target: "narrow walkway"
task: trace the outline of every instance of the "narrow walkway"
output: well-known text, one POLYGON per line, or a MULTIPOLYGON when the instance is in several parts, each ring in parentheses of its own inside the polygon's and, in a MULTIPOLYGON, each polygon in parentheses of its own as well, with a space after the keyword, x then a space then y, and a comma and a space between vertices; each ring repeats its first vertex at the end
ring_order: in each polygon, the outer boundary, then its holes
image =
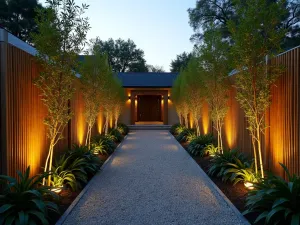
POLYGON ((130 133, 104 167, 101 172, 96 175, 85 193, 67 217, 63 224, 66 225, 75 225, 79 224, 90 225, 94 224, 121 225, 139 225, 180 224, 184 225, 191 224, 208 224, 229 225, 247 224, 242 218, 224 199, 214 187, 208 179, 206 175, 187 153, 167 131, 135 131, 130 133))

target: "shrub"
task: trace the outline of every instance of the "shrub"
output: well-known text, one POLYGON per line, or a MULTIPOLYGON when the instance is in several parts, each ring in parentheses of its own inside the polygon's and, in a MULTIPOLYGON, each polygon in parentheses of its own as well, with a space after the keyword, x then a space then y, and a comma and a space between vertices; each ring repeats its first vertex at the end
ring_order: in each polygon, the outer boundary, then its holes
POLYGON ((126 125, 122 123, 118 123, 117 130, 123 135, 127 135, 129 132, 129 127, 126 125))
POLYGON ((106 136, 102 135, 98 135, 92 138, 92 146, 94 153, 104 155, 108 155, 112 153, 115 150, 116 146, 116 145, 113 139, 114 138, 109 135, 106 136))
POLYGON ((187 129, 184 125, 180 125, 176 127, 174 133, 174 135, 178 135, 183 132, 183 131, 187 129))
POLYGON ((195 130, 193 129, 188 128, 184 128, 183 131, 176 136, 177 141, 181 142, 185 142, 188 141, 188 137, 193 137, 191 136, 195 135, 195 130))
POLYGON ((52 179, 52 183, 61 183, 70 186, 72 190, 76 190, 81 188, 83 184, 86 184, 89 177, 95 174, 99 169, 102 163, 97 156, 94 155, 92 150, 89 150, 87 146, 82 146, 74 145, 72 149, 60 157, 55 163, 54 168, 53 166, 54 175, 52 179), (74 179, 75 176, 75 181, 74 179))
POLYGON ((213 136, 210 134, 206 134, 208 135, 201 135, 193 139, 188 146, 187 150, 191 155, 195 156, 199 155, 203 156, 205 154, 202 152, 207 145, 212 144, 212 143, 214 140, 213 136))
POLYGON ((224 172, 228 169, 232 168, 231 164, 233 164, 236 162, 236 158, 237 159, 244 163, 248 161, 246 157, 243 153, 239 153, 236 149, 232 150, 224 150, 223 153, 217 153, 211 160, 211 165, 208 171, 208 174, 212 176, 222 177, 223 180, 227 180, 227 178, 224 174, 224 172))
POLYGON ((213 145, 213 144, 209 144, 205 146, 203 150, 203 151, 200 152, 200 156, 202 157, 206 156, 210 155, 208 156, 215 157, 216 155, 216 154, 220 153, 220 148, 213 145))
POLYGON ((123 137, 121 133, 118 129, 110 129, 109 134, 112 138, 113 140, 117 142, 121 142, 123 139, 123 137))
POLYGON ((30 172, 30 165, 26 170, 24 174, 18 171, 18 180, 12 177, 0 175, 0 182, 3 184, 4 188, 3 194, 0 195, 0 224, 42 224, 44 225, 49 224, 49 220, 51 213, 59 213, 57 205, 51 201, 46 201, 44 197, 46 194, 48 200, 57 200, 58 196, 51 191, 51 187, 43 186, 40 185, 43 179, 49 175, 47 174, 39 175, 29 178, 30 172))
POLYGON ((176 133, 176 129, 181 126, 179 123, 175 123, 177 124, 172 125, 170 129, 170 133, 174 135, 178 134, 176 133))
POLYGON ((270 175, 261 182, 254 184, 254 190, 250 191, 248 196, 246 205, 247 209, 244 214, 255 212, 260 214, 256 219, 255 223, 263 220, 267 224, 279 224, 277 223, 296 225, 300 224, 300 177, 295 175, 291 175, 286 167, 282 164, 280 164, 284 169, 286 173, 288 178, 288 183, 283 178, 272 175, 270 175))
POLYGON ((223 174, 223 181, 225 181, 230 180, 234 185, 239 182, 244 182, 257 183, 259 180, 259 175, 255 173, 254 162, 251 163, 247 161, 242 161, 235 157, 234 159, 234 163, 227 163, 226 165, 226 169, 223 174))

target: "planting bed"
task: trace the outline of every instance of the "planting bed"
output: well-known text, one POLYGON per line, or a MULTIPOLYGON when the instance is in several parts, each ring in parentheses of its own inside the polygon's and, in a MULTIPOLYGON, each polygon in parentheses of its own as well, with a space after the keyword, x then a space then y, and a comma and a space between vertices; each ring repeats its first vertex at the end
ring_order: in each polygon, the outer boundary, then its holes
MULTIPOLYGON (((191 156, 197 163, 202 169, 210 178, 225 195, 242 214, 245 210, 245 205, 248 192, 248 191, 241 182, 235 185, 229 182, 223 182, 221 178, 215 177, 208 175, 208 171, 211 157, 207 156, 205 157, 195 156, 191 156)), ((249 215, 249 214, 244 217, 249 221, 252 225, 256 218, 256 215, 253 214, 249 215)), ((188 145, 187 143, 181 143, 182 147, 186 150, 188 145)))

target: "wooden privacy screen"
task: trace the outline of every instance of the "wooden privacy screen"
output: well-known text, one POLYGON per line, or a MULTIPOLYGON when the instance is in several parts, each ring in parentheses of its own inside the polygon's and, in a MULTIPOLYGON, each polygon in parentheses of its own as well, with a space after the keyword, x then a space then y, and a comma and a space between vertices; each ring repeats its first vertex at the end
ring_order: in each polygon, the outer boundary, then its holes
MULTIPOLYGON (((46 135, 46 127, 43 122, 44 119, 47 114, 47 110, 41 101, 40 92, 37 87, 33 84, 34 79, 38 76, 40 71, 33 56, 7 43, 0 42, 1 46, 1 55, 1 66, 6 66, 6 73, 1 72, 1 139, 1 158, 0 160, 1 174, 7 174, 12 176, 16 176, 16 170, 24 171, 28 165, 30 165, 32 174, 36 174, 40 172, 44 164, 48 150, 49 142, 46 135), (6 58, 6 62, 2 60, 4 55, 6 58)), ((76 91, 71 102, 72 111, 74 115, 68 126, 64 132, 64 139, 59 142, 54 153, 58 154, 66 149, 74 143, 81 144, 85 142, 86 129, 86 125, 84 117, 84 105, 80 87, 80 83, 77 78, 75 82, 76 91)), ((104 120, 99 111, 99 118, 92 134, 95 134, 102 131, 103 123, 104 120)))
MULTIPOLYGON (((278 175, 285 177, 283 170, 278 162, 285 164, 291 172, 300 175, 300 147, 299 141, 300 137, 299 128, 299 119, 300 115, 299 106, 300 82, 299 84, 300 68, 300 46, 275 57, 269 62, 272 64, 282 65, 285 69, 283 74, 279 78, 271 89, 272 99, 272 103, 266 114, 266 126, 268 127, 265 132, 265 136, 263 141, 263 153, 264 163, 267 168, 278 175)), ((237 148, 248 155, 252 156, 251 138, 247 129, 247 122, 244 113, 236 99, 236 90, 233 86, 235 77, 233 75, 230 79, 231 84, 229 101, 228 102, 229 110, 226 116, 223 128, 223 140, 225 147, 230 149, 237 148)), ((216 134, 214 130, 211 122, 208 122, 208 107, 205 103, 203 112, 203 116, 200 121, 200 125, 203 133, 208 128, 209 132, 216 134)))

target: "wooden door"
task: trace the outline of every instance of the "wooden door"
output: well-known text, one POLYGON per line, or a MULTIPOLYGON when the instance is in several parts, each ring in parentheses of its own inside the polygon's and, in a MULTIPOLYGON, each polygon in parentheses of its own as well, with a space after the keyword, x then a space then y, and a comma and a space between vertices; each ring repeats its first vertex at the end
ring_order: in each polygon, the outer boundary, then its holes
POLYGON ((140 121, 161 121, 161 96, 159 95, 140 95, 138 96, 137 115, 137 120, 140 121))

